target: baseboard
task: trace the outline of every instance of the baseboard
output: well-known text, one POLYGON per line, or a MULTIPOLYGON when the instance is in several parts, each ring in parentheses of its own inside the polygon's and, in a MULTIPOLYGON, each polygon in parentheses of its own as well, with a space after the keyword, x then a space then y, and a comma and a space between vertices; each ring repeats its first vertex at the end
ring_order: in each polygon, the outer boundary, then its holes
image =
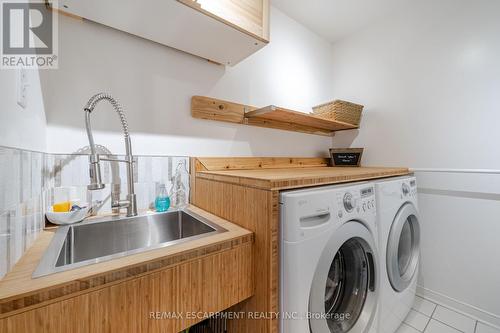
POLYGON ((421 286, 417 286, 417 295, 422 297, 463 314, 481 322, 500 329, 500 316, 489 312, 469 304, 460 301, 435 291, 425 288, 421 286))

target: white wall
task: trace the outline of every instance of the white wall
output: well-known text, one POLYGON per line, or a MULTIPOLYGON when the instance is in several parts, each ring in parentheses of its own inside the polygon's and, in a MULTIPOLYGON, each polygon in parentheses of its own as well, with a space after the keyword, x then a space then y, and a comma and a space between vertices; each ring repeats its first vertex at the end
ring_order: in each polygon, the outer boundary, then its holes
MULTIPOLYGON (((500 22, 498 18, 499 2, 494 0, 460 1, 447 0, 431 1, 415 2, 403 15, 391 18, 337 44, 334 53, 334 95, 359 101, 367 105, 363 128, 353 143, 363 143, 368 149, 366 156, 371 163, 407 164, 415 167, 500 168, 500 156, 494 153, 500 136, 497 125, 500 120, 500 65, 498 61, 500 53, 500 22)), ((354 139, 351 134, 337 136, 336 140, 340 145, 354 139)))
MULTIPOLYGON (((341 133, 334 138, 334 146, 358 146, 366 148, 364 164, 379 165, 404 165, 416 168, 445 168, 500 169, 500 156, 498 152, 500 113, 500 23, 498 17, 500 2, 493 0, 468 1, 464 0, 413 1, 405 12, 386 19, 335 44, 334 49, 334 96, 360 102, 367 106, 359 133, 341 133)), ((417 173, 424 190, 420 197, 423 235, 421 285, 423 291, 451 305, 500 325, 500 303, 498 299, 500 225, 499 195, 488 196, 483 193, 500 193, 500 187, 491 188, 495 177, 487 174, 417 173), (436 192, 438 186, 445 187, 436 192)))
POLYGON ((500 174, 483 173, 416 172, 419 189, 419 201, 422 225, 421 251, 422 261, 419 283, 421 294, 500 327, 500 305, 499 294, 500 268, 499 262, 500 254, 500 203, 500 174))
POLYGON ((10 69, 8 70, 0 70, 0 146, 4 146, 39 151, 45 151, 46 147, 46 122, 38 72, 37 70, 26 70, 29 84, 28 88, 27 107, 25 110, 17 104, 17 84, 19 75, 17 70, 10 69))
MULTIPOLYGON (((234 67, 225 68, 157 44, 87 21, 82 22, 66 17, 60 17, 59 70, 43 72, 41 76, 48 122, 48 151, 53 152, 71 152, 88 144, 84 132, 82 107, 93 94, 102 91, 109 92, 124 105, 130 126, 135 153, 146 154, 241 156, 315 156, 327 154, 332 138, 193 119, 190 115, 190 98, 194 95, 204 95, 259 106, 273 104, 310 112, 311 107, 331 98, 331 44, 312 33, 277 10, 271 9, 271 44, 234 67)), ((101 105, 94 115, 93 126, 97 133, 96 141, 105 144, 114 152, 124 152, 118 119, 108 106, 101 105)))

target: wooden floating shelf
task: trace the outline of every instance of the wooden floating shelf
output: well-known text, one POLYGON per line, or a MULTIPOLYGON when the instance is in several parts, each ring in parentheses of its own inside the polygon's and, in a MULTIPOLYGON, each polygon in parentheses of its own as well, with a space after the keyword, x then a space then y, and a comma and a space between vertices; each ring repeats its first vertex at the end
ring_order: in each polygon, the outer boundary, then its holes
POLYGON ((210 97, 194 96, 192 98, 191 113, 194 118, 220 121, 262 127, 270 128, 327 136, 333 136, 336 131, 348 130, 358 128, 358 126, 342 122, 325 119, 308 114, 274 106, 269 106, 261 108, 215 99, 210 97))
POLYGON ((267 107, 248 112, 245 115, 246 118, 252 118, 270 120, 287 123, 299 124, 305 126, 330 132, 357 128, 357 126, 337 121, 330 120, 313 116, 308 114, 287 109, 274 106, 269 106, 267 107))

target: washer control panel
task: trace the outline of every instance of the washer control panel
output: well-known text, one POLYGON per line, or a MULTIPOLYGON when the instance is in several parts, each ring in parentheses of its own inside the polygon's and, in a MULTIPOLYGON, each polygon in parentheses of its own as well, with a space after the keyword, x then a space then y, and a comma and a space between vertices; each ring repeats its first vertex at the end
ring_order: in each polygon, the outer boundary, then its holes
POLYGON ((339 209, 338 214, 338 218, 342 218, 344 215, 353 213, 358 214, 369 213, 376 214, 375 190, 373 185, 368 185, 355 190, 350 190, 343 192, 338 193, 337 197, 339 209))

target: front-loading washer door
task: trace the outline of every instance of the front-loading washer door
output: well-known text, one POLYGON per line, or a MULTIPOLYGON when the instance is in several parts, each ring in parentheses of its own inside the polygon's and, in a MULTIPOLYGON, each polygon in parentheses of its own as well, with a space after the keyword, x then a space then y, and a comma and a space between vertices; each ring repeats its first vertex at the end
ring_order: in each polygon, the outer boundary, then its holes
POLYGON ((386 256, 387 264, 387 272, 390 283, 395 291, 401 292, 408 288, 412 281, 417 271, 419 259, 420 235, 420 228, 418 216, 416 209, 412 203, 405 203, 399 210, 393 222, 388 239, 386 256))
POLYGON ((377 301, 377 268, 376 261, 377 255, 373 236, 367 228, 360 222, 352 221, 345 224, 335 231, 323 251, 318 263, 311 288, 309 303, 309 325, 312 333, 341 333, 345 332, 356 333, 367 332, 374 318, 377 301))

